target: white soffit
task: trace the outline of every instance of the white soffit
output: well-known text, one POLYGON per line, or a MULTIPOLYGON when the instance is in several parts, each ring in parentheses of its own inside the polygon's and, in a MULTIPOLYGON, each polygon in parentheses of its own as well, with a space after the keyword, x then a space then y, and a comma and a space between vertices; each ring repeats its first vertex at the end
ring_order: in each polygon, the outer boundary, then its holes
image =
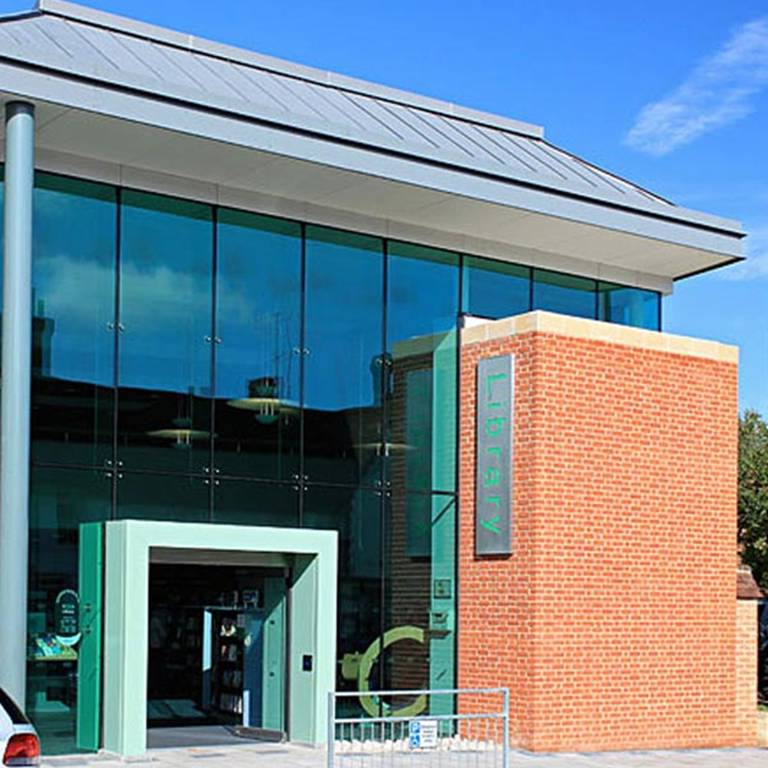
MULTIPOLYGON (((671 253, 672 245, 637 236, 519 210, 305 162, 107 118, 42 106, 38 111, 37 164, 42 169, 214 203, 422 243, 511 262, 529 264, 669 292, 673 275, 666 274, 664 262, 659 269, 626 268, 627 253, 637 262, 671 253)), ((701 255, 689 248, 678 248, 669 263, 698 267, 701 255)))

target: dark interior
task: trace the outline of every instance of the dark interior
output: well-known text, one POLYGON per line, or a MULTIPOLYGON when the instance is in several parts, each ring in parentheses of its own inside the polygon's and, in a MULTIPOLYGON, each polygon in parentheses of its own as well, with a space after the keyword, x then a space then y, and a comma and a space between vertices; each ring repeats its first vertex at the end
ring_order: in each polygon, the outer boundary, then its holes
MULTIPOLYGON (((225 711, 204 699, 203 673, 204 617, 206 607, 212 617, 209 641, 214 648, 223 623, 233 624, 239 611, 246 607, 257 610, 263 609, 263 584, 265 576, 279 576, 283 573, 278 569, 179 564, 152 564, 150 568, 148 662, 147 721, 149 728, 203 725, 240 725, 240 713, 225 711)), ((214 700, 218 700, 214 681, 214 700)))

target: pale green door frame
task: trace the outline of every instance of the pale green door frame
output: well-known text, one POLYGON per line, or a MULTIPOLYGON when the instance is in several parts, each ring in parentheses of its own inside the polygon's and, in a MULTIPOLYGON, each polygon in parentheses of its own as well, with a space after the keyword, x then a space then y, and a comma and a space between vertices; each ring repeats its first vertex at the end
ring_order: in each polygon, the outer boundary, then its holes
POLYGON ((293 741, 318 745, 326 739, 327 695, 335 687, 336 623, 337 533, 333 531, 130 520, 106 522, 105 529, 104 669, 104 750, 127 757, 141 755, 146 751, 148 600, 150 549, 155 548, 233 552, 276 553, 294 556, 294 564, 290 595, 288 664, 290 672, 289 685, 288 737, 293 741))

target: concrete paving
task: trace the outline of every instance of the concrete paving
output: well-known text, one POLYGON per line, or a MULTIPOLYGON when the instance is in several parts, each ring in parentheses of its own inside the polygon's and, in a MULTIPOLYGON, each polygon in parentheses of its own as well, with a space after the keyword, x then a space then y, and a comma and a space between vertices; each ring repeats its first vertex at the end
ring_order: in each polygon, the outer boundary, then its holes
MULTIPOLYGON (((153 768, 177 768, 182 765, 202 768, 326 768, 325 750, 286 744, 249 743, 247 744, 150 749, 145 756, 126 761, 105 754, 93 755, 76 755, 44 758, 41 765, 50 768, 114 768, 127 766, 149 766, 153 768)), ((768 768, 768 749, 722 749, 714 750, 650 751, 544 755, 512 751, 509 768, 768 768)), ((340 762, 339 768, 377 768, 391 765, 416 766, 439 765, 424 755, 425 760, 412 760, 410 755, 404 755, 403 760, 393 763, 381 761, 381 755, 372 754, 364 761, 340 762)), ((466 763, 459 761, 456 754, 450 762, 441 762, 445 766, 474 768, 478 764, 471 755, 466 755, 466 763)))

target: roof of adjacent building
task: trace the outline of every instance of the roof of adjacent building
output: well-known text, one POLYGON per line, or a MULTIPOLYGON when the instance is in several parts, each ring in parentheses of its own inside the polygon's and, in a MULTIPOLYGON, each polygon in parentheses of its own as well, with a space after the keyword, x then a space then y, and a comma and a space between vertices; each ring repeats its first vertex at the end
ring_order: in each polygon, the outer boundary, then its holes
POLYGON ((750 568, 742 566, 737 570, 737 595, 738 599, 762 599, 764 596, 762 591, 757 584, 750 568))
MULTIPOLYGON (((10 82, 25 80, 15 73, 49 74, 61 83, 61 92, 83 86, 120 98, 139 98, 194 111, 203 119, 234 118, 302 139, 319 140, 346 152, 363 151, 383 159, 352 169, 403 182, 402 162, 419 163, 425 170, 409 177, 418 181, 449 171, 466 179, 453 189, 469 198, 477 197, 477 183, 502 183, 511 193, 537 195, 536 205, 549 214, 579 220, 572 205, 594 206, 583 222, 644 236, 655 226, 652 236, 675 243, 669 226, 690 230, 678 243, 728 258, 704 257, 700 270, 739 259, 737 247, 729 245, 745 235, 737 222, 679 207, 664 198, 549 143, 538 126, 296 64, 58 0, 40 0, 34 10, 0 17, 0 66, 13 65, 10 82), (640 216, 645 222, 639 230, 625 215, 640 216), (562 202, 552 205, 542 201, 542 193, 562 202)), ((99 111, 102 97, 73 96, 60 104, 99 111)), ((695 260, 678 269, 664 270, 670 277, 678 277, 700 268, 695 260)))

